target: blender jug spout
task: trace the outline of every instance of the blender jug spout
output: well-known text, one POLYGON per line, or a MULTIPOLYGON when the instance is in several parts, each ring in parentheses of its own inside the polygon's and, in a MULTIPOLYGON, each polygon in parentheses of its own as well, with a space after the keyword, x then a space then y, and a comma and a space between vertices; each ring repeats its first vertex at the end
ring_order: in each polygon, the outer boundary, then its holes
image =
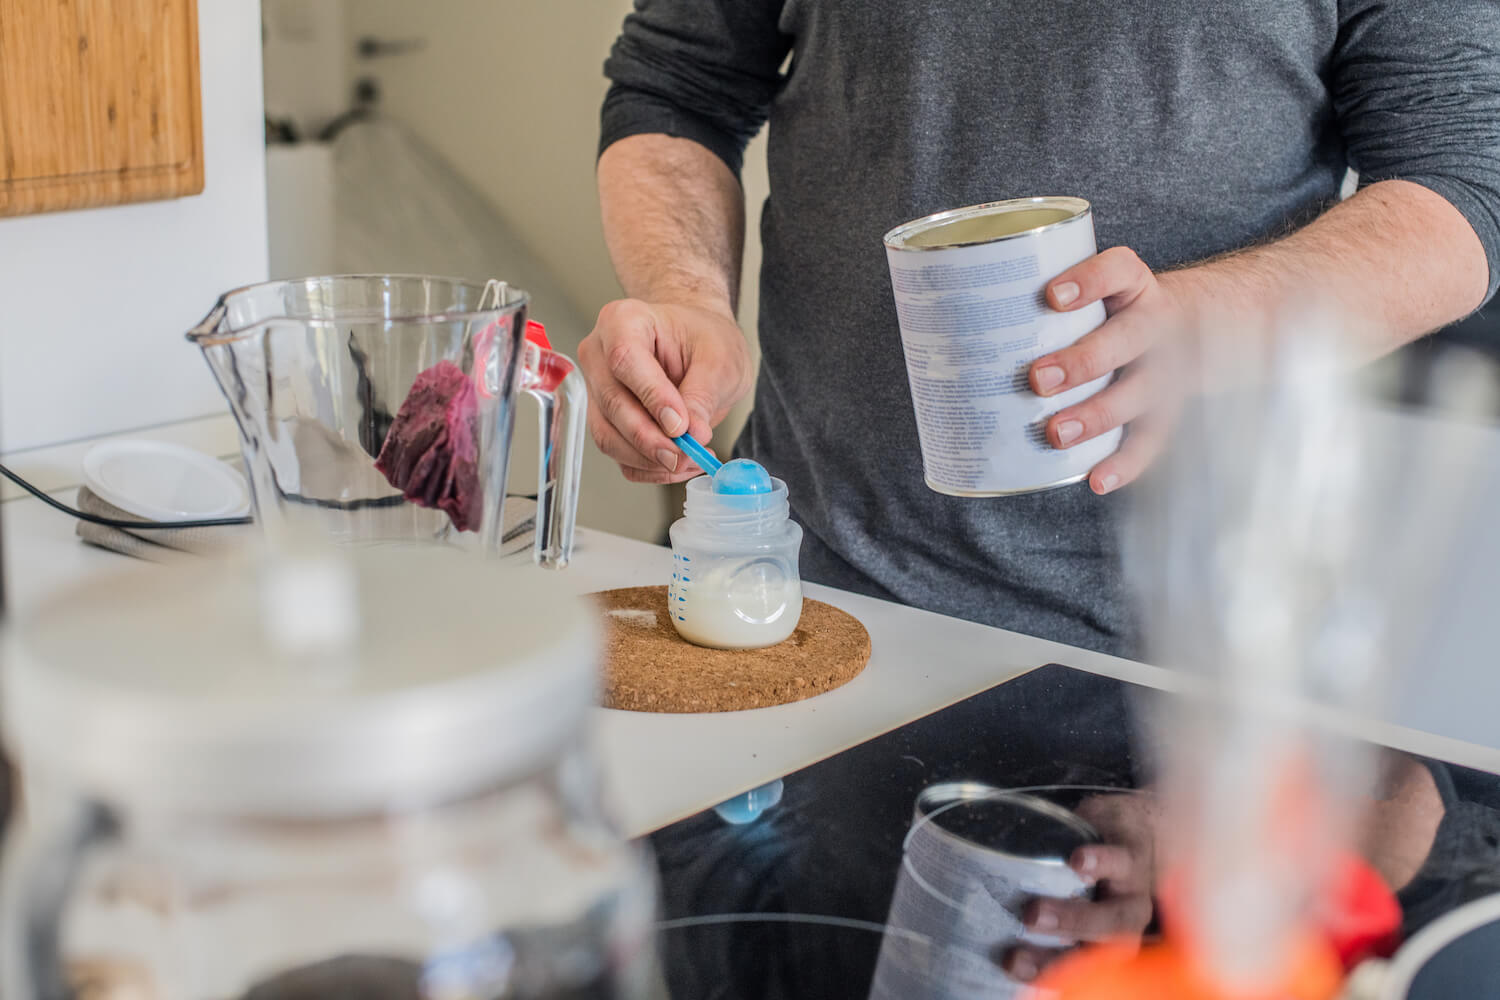
POLYGON ((199 346, 206 362, 228 404, 239 434, 242 462, 251 485, 251 506, 254 519, 264 527, 277 516, 275 511, 268 512, 261 500, 274 492, 274 474, 261 458, 263 429, 257 420, 249 391, 236 360, 235 347, 237 339, 255 335, 237 334, 228 328, 229 307, 227 295, 220 298, 206 316, 187 333, 188 340, 199 346))

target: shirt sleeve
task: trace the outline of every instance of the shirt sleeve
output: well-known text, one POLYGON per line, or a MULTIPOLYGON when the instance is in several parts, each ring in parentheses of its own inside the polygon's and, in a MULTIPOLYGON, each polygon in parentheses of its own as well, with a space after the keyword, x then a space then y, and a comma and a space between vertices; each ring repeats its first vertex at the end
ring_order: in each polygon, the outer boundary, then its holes
POLYGON ((1467 218, 1485 247, 1490 267, 1489 298, 1500 288, 1500 3, 1495 0, 1340 0, 1340 31, 1330 67, 1334 104, 1351 165, 1359 172, 1361 185, 1397 178, 1423 185, 1443 196, 1467 218))
POLYGON ((628 16, 603 70, 612 84, 602 105, 599 153, 620 139, 636 134, 660 133, 696 141, 718 155, 738 177, 746 145, 764 123, 783 79, 780 69, 791 47, 791 39, 778 28, 783 0, 636 0, 635 12, 628 16))

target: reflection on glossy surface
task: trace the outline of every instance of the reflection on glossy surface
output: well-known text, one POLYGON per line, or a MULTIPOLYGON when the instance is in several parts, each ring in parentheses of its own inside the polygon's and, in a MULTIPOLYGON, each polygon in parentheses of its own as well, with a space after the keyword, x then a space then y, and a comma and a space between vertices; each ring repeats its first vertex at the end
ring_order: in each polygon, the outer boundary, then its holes
POLYGON ((1067 939, 1023 922, 1031 900, 1041 897, 1073 901, 1092 896, 1095 883, 1069 866, 1075 852, 1098 841, 1098 831, 1063 804, 1089 792, 1066 788, 1004 790, 974 782, 947 782, 926 787, 918 796, 912 827, 904 840, 902 861, 888 919, 890 926, 915 931, 947 947, 935 961, 931 948, 889 935, 883 943, 870 996, 882 1000, 924 995, 942 1000, 1007 1000, 1025 989, 996 959, 1019 947, 1049 949, 1069 943, 1067 939))
POLYGON ((777 805, 781 800, 784 793, 784 787, 782 779, 778 779, 728 800, 715 807, 716 814, 727 823, 738 825, 750 823, 761 817, 767 810, 777 805))
POLYGON ((514 998, 528 1000, 628 1000, 640 996, 600 976, 593 982, 567 986, 549 985, 536 990, 537 980, 534 975, 529 983, 523 970, 519 975, 508 949, 501 954, 487 957, 482 968, 475 958, 466 959, 461 966, 417 963, 389 958, 347 957, 331 960, 283 974, 254 987, 241 1000, 328 1000, 346 998, 361 1000, 440 1000, 469 997, 514 998))
MULTIPOLYGON (((1111 680, 1053 666, 1038 670, 784 778, 783 802, 752 824, 736 827, 709 810, 660 831, 651 838, 661 866, 665 915, 660 945, 673 998, 870 998, 883 940, 896 936, 906 955, 923 955, 929 969, 972 970, 1000 965, 1022 980, 1045 965, 1055 950, 1037 945, 997 950, 953 937, 937 941, 887 921, 898 886, 915 804, 923 789, 947 781, 978 782, 1001 788, 1066 784, 1098 786, 1092 793, 1076 793, 1066 806, 1099 830, 1102 844, 1078 846, 1067 860, 1073 871, 1098 884, 1092 896, 1075 900, 1032 900, 1021 910, 1028 927, 1072 940, 1098 938, 1126 931, 1152 936, 1159 815, 1146 769, 1133 747, 1132 698, 1161 698, 1111 680)), ((1406 936, 1465 901, 1500 889, 1500 778, 1389 752, 1380 779, 1364 796, 1361 851, 1398 892, 1406 936)), ((918 996, 951 995, 924 989, 918 996)))

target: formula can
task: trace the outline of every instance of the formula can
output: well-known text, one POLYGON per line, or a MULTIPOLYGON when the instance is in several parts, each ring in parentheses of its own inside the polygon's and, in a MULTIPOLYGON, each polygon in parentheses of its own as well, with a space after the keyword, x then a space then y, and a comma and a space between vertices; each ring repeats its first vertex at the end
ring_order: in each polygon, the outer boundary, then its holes
POLYGON ((1069 810, 1036 795, 1007 791, 970 781, 932 785, 918 796, 913 824, 905 840, 902 862, 870 994, 871 1000, 1008 1000, 1022 996, 1028 987, 1008 977, 1000 965, 1007 951, 1023 942, 1043 947, 1059 947, 1071 943, 1027 931, 1020 920, 1023 909, 1034 897, 1075 898, 1089 894, 1091 887, 1066 864, 1076 847, 1100 840, 1092 827, 1069 810))
POLYGON ((928 487, 940 493, 965 497, 998 496, 1031 492, 1083 481, 1095 465, 1118 449, 1123 432, 1120 428, 1068 449, 1055 449, 1045 437, 1045 422, 1054 414, 1093 395, 1109 384, 1112 374, 1046 399, 1031 392, 1028 379, 1031 363, 1052 351, 1071 345, 1107 319, 1102 302, 1065 314, 1050 309, 1043 296, 1048 281, 1097 253, 1091 206, 1079 198, 1050 197, 998 202, 935 214, 897 227, 884 237, 928 487))

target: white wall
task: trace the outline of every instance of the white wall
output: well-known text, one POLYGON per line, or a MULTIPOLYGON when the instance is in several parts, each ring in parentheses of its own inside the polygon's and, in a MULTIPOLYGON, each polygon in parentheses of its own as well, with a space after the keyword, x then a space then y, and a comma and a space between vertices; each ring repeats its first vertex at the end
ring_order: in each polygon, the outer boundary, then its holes
MULTIPOLYGON (((435 0, 419 5, 403 0, 349 0, 344 11, 351 42, 364 35, 390 39, 424 36, 428 47, 420 54, 351 63, 351 74, 374 76, 380 84, 383 110, 410 126, 492 201, 528 248, 555 274, 577 312, 591 319, 604 303, 621 295, 601 236, 594 171, 599 105, 607 86, 601 66, 631 4, 630 0, 435 0)), ((582 521, 640 537, 653 538, 681 509, 669 490, 627 484, 614 466, 590 446, 585 473, 582 521)), ((742 318, 753 335, 759 261, 758 215, 766 189, 763 141, 757 141, 746 160, 745 183, 751 200, 742 318)), ((724 452, 741 425, 749 402, 730 415, 714 442, 724 452)), ((587 330, 557 330, 558 347, 571 353, 587 330)))
POLYGON ((350 54, 345 44, 344 4, 338 0, 262 0, 262 17, 264 28, 263 70, 266 82, 264 98, 266 114, 276 120, 291 119, 306 137, 312 136, 351 105, 348 69, 350 54))
MULTIPOLYGON (((427 45, 420 53, 350 62, 351 79, 370 75, 379 83, 382 111, 412 130, 495 207, 519 248, 555 278, 555 288, 570 301, 558 304, 538 295, 532 311, 544 321, 557 348, 573 356, 602 304, 620 294, 602 240, 593 173, 599 104, 606 88, 601 65, 629 4, 628 0, 433 0, 419 5, 405 0, 347 0, 344 9, 350 48, 362 36, 393 40, 421 37, 427 45), (562 314, 576 317, 575 322, 557 322, 562 314)), ((590 442, 585 460, 579 520, 585 525, 656 541, 674 515, 667 490, 628 483, 590 442)), ((519 426, 513 466, 517 482, 525 482, 533 451, 530 426, 519 426)))
POLYGON ((183 340, 183 332, 206 312, 218 293, 266 275, 266 198, 261 111, 260 4, 257 0, 213 0, 199 4, 199 60, 201 64, 205 170, 205 192, 193 198, 0 220, 0 443, 12 450, 220 411, 224 402, 198 353, 183 340))
POLYGON ((417 132, 499 207, 511 226, 548 268, 559 275, 579 311, 592 318, 603 303, 619 294, 603 245, 593 175, 599 104, 606 89, 601 67, 629 0, 438 0, 416 5, 407 0, 349 0, 344 9, 351 41, 365 35, 383 39, 426 38, 426 48, 417 54, 353 61, 350 72, 378 79, 383 109, 417 132))
POLYGON ((19 449, 222 411, 224 402, 197 351, 185 342, 182 334, 208 311, 218 293, 266 276, 266 239, 259 0, 202 0, 199 10, 206 185, 203 195, 177 200, 0 220, 0 449, 19 449))

